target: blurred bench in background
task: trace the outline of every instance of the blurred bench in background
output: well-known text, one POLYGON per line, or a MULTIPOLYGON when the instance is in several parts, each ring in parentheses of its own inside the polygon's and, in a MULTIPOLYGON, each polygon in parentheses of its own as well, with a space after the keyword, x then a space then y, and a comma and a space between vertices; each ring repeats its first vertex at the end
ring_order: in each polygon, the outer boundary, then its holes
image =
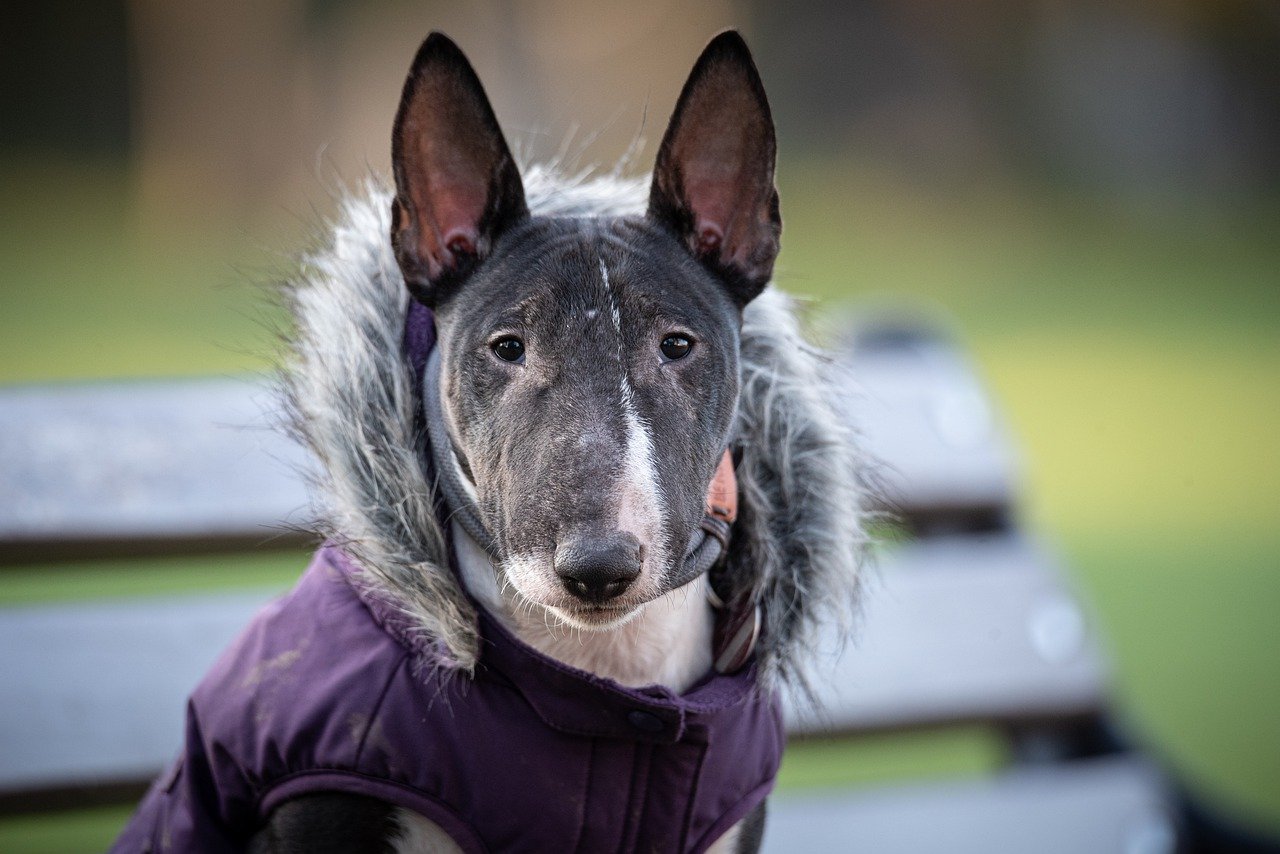
MULTIPOLYGON (((1107 724, 1107 671, 1087 612, 1048 552, 1016 526, 1017 469, 1009 442, 985 392, 958 351, 935 333, 883 323, 857 332, 844 343, 836 369, 849 374, 849 406, 881 466, 888 508, 911 536, 886 550, 868 582, 857 643, 844 648, 831 636, 831 655, 813 668, 823 709, 787 708, 793 738, 824 739, 889 731, 977 724, 998 730, 1008 745, 1009 766, 992 777, 848 791, 784 792, 772 799, 766 851, 837 850, 880 852, 1174 852, 1182 832, 1176 799, 1157 769, 1113 740, 1107 724)), ((233 551, 266 541, 303 542, 280 524, 300 521, 308 500, 297 471, 308 463, 300 450, 264 423, 264 387, 248 381, 168 381, 0 390, 0 564, 94 556, 233 551)), ((11 812, 135 797, 180 745, 185 695, 266 596, 250 592, 11 607, 0 612, 0 810, 11 812)))

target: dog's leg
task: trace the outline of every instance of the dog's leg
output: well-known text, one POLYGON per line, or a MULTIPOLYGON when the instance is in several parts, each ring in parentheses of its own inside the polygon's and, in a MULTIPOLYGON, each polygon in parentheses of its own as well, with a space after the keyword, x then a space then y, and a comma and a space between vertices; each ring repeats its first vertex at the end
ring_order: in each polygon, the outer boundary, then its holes
POLYGON ((765 829, 767 806, 767 801, 762 801, 760 805, 737 825, 739 832, 737 850, 738 854, 756 854, 761 848, 765 829))
POLYGON ((743 822, 740 822, 732 827, 711 845, 707 850, 707 854, 736 854, 741 850, 738 845, 741 833, 743 822))
POLYGON ((437 824, 409 810, 395 807, 378 799, 342 793, 320 793, 287 801, 273 812, 268 822, 253 838, 248 849, 249 854, 453 854, 462 850, 437 824))
POLYGON ((274 810, 267 823, 252 839, 248 848, 249 854, 351 854, 356 851, 371 854, 393 854, 396 850, 389 843, 398 828, 395 808, 383 801, 374 798, 335 792, 308 795, 287 801, 274 810))
POLYGON ((392 845, 388 850, 396 854, 461 854, 462 849, 435 823, 410 810, 404 809, 397 809, 394 816, 398 829, 392 840, 392 845))
POLYGON ((707 849, 707 854, 755 854, 761 849, 766 813, 766 802, 762 802, 755 810, 732 827, 707 849))

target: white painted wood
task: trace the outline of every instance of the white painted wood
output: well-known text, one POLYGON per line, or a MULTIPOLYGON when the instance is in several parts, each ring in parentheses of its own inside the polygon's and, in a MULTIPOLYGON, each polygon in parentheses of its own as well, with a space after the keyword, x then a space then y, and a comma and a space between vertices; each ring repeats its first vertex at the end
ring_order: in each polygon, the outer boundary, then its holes
POLYGON ((0 748, 0 792, 75 784, 150 779, 178 752, 183 734, 186 698, 216 658, 268 597, 265 593, 235 593, 149 600, 109 601, 0 609, 0 748))
POLYGON ((799 852, 874 852, 878 854, 1163 854, 1173 854, 1177 840, 1175 819, 1168 806, 1172 801, 1156 768, 1131 757, 1118 757, 1012 770, 992 778, 868 790, 783 793, 771 799, 763 849, 768 854, 799 852))
MULTIPOLYGON (((269 540, 286 526, 306 521, 308 500, 299 472, 309 464, 305 451, 273 427, 279 409, 267 382, 241 378, 165 380, 0 388, 0 554, 18 544, 72 540, 131 541, 232 538, 269 540)), ((904 513, 1000 509, 1012 504, 1017 472, 1008 437, 970 367, 953 347, 925 334, 870 346, 864 333, 833 365, 847 377, 850 394, 845 402, 882 477, 891 506, 904 513)))
POLYGON ((880 464, 878 471, 889 507, 909 515, 929 511, 994 510, 1014 505, 1019 485, 1019 466, 1012 441, 987 392, 960 351, 934 330, 908 325, 895 334, 878 326, 859 329, 848 337, 833 369, 846 381, 849 393, 843 402, 851 422, 857 425, 869 452, 880 464))
POLYGON ((236 537, 270 539, 285 524, 304 520, 308 495, 298 474, 307 461, 301 448, 270 427, 271 395, 264 383, 242 380, 186 380, 11 388, 0 390, 0 547, 14 543, 84 539, 138 541, 153 539, 236 537))
POLYGON ((856 638, 842 650, 834 632, 828 635, 811 676, 823 703, 819 711, 792 703, 787 710, 792 731, 814 734, 969 721, 1018 721, 1050 718, 1102 710, 1108 679, 1089 616, 1044 549, 1018 536, 1004 535, 957 536, 916 542, 887 553, 868 580, 856 638))
MULTIPOLYGON (((308 463, 302 450, 269 428, 270 396, 259 382, 223 379, 0 389, 0 552, 62 541, 110 542, 141 547, 153 541, 269 539, 282 524, 303 521, 308 498, 297 473, 308 463)), ((1026 723, 1103 710, 1108 676, 1086 611, 1044 548, 1010 533, 929 538, 889 551, 869 581, 856 641, 843 649, 833 633, 813 674, 822 709, 786 707, 792 734, 842 734, 959 722, 1026 723)), ((0 794, 150 778, 178 751, 186 695, 268 595, 253 592, 0 609, 0 794)), ((767 851, 1128 852, 1164 854, 1172 837, 1159 775, 1131 758, 1062 763, 1008 772, 991 779, 861 792, 812 793, 774 798, 766 838, 767 851)), ((905 513, 1007 511, 1016 493, 1017 467, 1006 436, 969 367, 953 348, 933 336, 913 334, 856 336, 835 370, 848 371, 851 411, 882 468, 892 505, 905 513)))

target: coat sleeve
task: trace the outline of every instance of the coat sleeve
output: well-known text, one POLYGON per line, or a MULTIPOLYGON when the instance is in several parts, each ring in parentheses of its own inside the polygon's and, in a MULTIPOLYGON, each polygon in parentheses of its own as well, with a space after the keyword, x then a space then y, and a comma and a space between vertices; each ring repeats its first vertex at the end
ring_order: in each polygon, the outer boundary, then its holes
POLYGON ((111 854, 134 854, 158 852, 194 852, 215 854, 243 851, 254 828, 252 821, 254 801, 248 777, 229 753, 205 740, 195 702, 188 702, 184 750, 152 785, 129 822, 111 849, 111 854))
POLYGON ((383 693, 368 686, 385 686, 407 653, 377 625, 346 579, 335 572, 320 554, 294 590, 265 606, 218 659, 193 692, 187 706, 184 743, 177 761, 155 782, 111 851, 116 852, 242 852, 265 818, 262 813, 273 787, 283 780, 318 769, 347 772, 357 767, 357 757, 383 693))

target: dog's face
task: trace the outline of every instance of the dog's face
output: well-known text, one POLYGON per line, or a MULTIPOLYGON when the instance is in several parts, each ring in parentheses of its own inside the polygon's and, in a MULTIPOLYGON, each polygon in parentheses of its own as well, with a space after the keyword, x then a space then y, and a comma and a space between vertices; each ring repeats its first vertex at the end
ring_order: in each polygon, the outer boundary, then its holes
POLYGON ((392 236, 402 271, 413 294, 437 311, 443 405, 458 465, 497 544, 505 581, 524 599, 581 628, 606 628, 623 622, 670 587, 702 516, 705 491, 728 440, 738 395, 738 343, 742 308, 766 285, 776 256, 780 223, 773 181, 774 133, 757 72, 740 37, 727 32, 709 44, 684 89, 658 155, 647 215, 615 220, 531 217, 517 170, 475 74, 452 42, 434 33, 422 46, 406 84, 392 143, 396 182, 392 236))
POLYGON ((440 306, 443 398, 460 459, 475 487, 484 519, 497 540, 507 578, 521 595, 579 624, 609 623, 633 613, 638 605, 661 594, 701 517, 706 487, 726 444, 737 397, 738 306, 669 236, 642 220, 605 223, 532 219, 499 241, 493 254, 457 297, 440 306))

